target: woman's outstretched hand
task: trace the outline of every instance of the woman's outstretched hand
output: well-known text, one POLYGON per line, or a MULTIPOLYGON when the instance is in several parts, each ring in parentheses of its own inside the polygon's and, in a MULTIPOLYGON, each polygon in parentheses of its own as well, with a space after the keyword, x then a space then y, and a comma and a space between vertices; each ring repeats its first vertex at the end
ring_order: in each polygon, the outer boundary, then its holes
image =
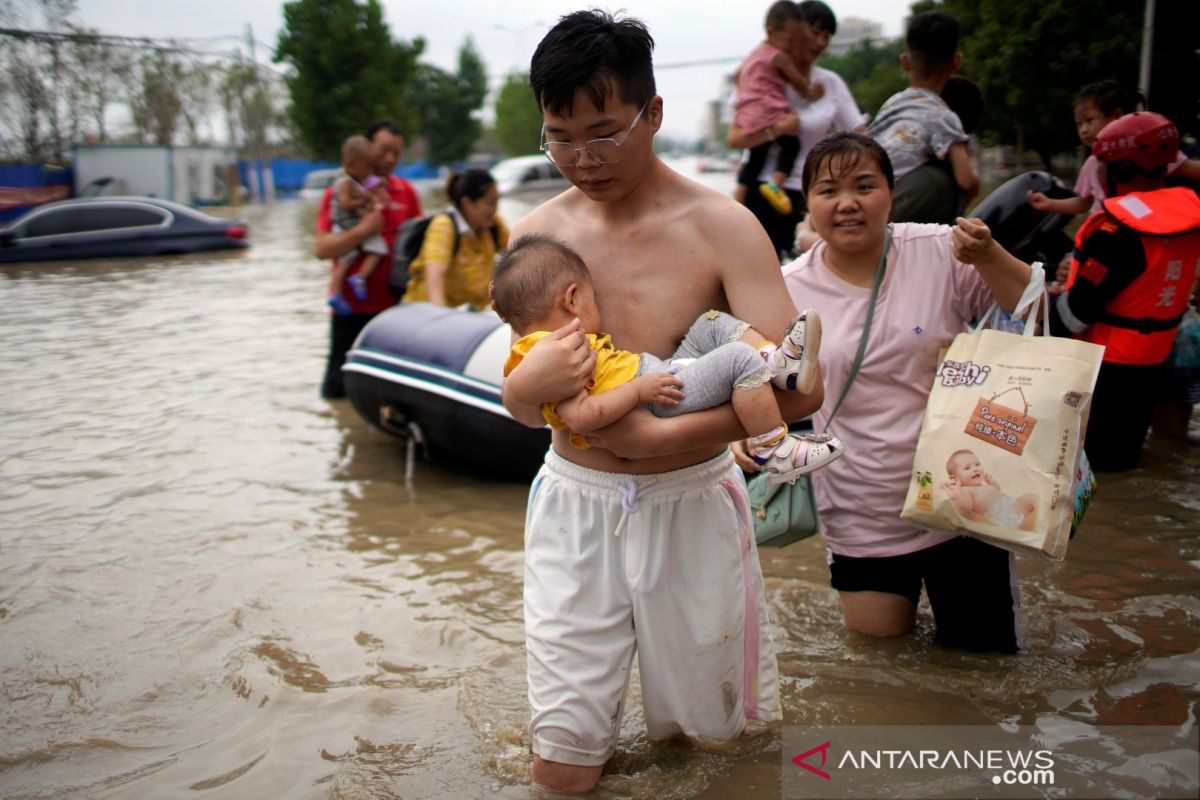
POLYGON ((963 263, 974 264, 991 256, 995 244, 988 226, 981 219, 959 217, 956 221, 956 225, 953 231, 952 242, 953 254, 956 259, 963 263))

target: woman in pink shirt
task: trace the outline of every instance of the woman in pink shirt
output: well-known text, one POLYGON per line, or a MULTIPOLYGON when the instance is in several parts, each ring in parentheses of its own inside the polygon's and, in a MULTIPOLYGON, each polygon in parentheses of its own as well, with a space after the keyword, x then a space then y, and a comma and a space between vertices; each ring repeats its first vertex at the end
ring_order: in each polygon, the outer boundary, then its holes
MULTIPOLYGON (((817 310, 825 322, 820 362, 828 400, 814 418, 816 430, 823 430, 857 353, 877 268, 889 228, 891 240, 863 361, 831 429, 846 442, 846 455, 814 478, 823 535, 828 547, 832 581, 840 596, 848 628, 878 637, 902 636, 912 629, 922 584, 930 599, 940 643, 969 649, 1014 652, 1019 649, 1016 582, 1009 553, 978 540, 917 528, 900 519, 926 403, 933 381, 939 351, 995 300, 1008 311, 1014 307, 1030 278, 1030 269, 992 240, 990 230, 979 220, 959 219, 956 226, 890 223, 894 178, 888 155, 872 138, 848 131, 827 136, 814 147, 804 163, 803 179, 812 225, 823 240, 783 270, 793 302, 817 310)), ((743 469, 756 471, 744 458, 743 469)))

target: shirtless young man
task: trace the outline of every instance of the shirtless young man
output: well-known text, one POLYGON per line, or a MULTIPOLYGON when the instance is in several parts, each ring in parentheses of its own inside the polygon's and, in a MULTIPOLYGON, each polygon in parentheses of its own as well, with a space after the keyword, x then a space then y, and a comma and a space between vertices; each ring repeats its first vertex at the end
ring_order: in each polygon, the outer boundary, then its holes
MULTIPOLYGON (((646 722, 650 737, 735 738, 752 723, 780 719, 777 671, 743 479, 726 447, 746 435, 729 404, 665 420, 641 408, 589 436, 586 451, 569 445, 566 431, 555 431, 551 451, 531 490, 525 542, 525 617, 534 783, 560 791, 586 791, 595 785, 616 744, 632 658, 638 652, 646 722)), ((723 309, 763 330, 783 330, 796 311, 788 297, 771 244, 746 208, 673 172, 654 155, 653 137, 663 122, 663 99, 656 95, 651 59, 652 39, 641 22, 592 10, 565 15, 540 42, 531 62, 531 85, 543 114, 545 150, 574 187, 523 218, 513 235, 550 234, 573 248, 591 265, 597 303, 616 347, 667 357, 701 311, 723 309)), ((575 321, 539 341, 505 382, 504 403, 515 418, 534 428, 544 423, 539 406, 573 397, 591 377, 594 355, 575 321)), ((823 395, 820 380, 810 394, 778 393, 784 419, 800 419, 819 407, 823 395)))

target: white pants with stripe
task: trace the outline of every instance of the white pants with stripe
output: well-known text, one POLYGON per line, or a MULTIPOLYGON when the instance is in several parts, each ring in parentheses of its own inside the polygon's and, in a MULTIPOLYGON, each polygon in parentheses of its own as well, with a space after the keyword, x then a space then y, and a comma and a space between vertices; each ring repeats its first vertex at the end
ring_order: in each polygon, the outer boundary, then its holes
POLYGON ((638 654, 645 717, 650 738, 661 739, 678 735, 726 740, 739 736, 751 720, 772 721, 780 718, 778 674, 743 477, 728 453, 692 467, 655 475, 630 475, 600 472, 574 465, 551 450, 531 489, 526 524, 524 605, 533 752, 546 760, 582 766, 602 765, 615 750, 633 655, 638 654))

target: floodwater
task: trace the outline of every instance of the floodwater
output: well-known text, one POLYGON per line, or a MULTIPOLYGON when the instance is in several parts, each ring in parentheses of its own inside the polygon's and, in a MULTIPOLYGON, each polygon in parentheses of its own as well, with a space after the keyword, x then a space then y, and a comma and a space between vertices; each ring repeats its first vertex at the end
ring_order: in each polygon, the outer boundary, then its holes
MULTIPOLYGON (((5 357, 0 370, 0 796, 7 798, 501 798, 529 796, 521 607, 523 486, 476 481, 421 463, 406 484, 403 447, 360 420, 349 405, 317 398, 328 324, 322 300, 327 268, 309 257, 313 208, 295 201, 246 210, 255 247, 243 253, 0 267, 0 333, 5 357)), ((1157 723, 1195 729, 1200 672, 1200 446, 1154 440, 1139 471, 1102 477, 1098 496, 1064 564, 1020 557, 1026 651, 1016 658, 967 655, 934 647, 925 606, 914 636, 879 644, 844 632, 818 539, 761 553, 780 654, 786 722, 796 724, 1020 724, 1093 730, 1102 725, 1157 723)), ((778 732, 716 751, 646 740, 635 687, 617 757, 596 796, 603 798, 778 798, 781 792, 778 732)))

